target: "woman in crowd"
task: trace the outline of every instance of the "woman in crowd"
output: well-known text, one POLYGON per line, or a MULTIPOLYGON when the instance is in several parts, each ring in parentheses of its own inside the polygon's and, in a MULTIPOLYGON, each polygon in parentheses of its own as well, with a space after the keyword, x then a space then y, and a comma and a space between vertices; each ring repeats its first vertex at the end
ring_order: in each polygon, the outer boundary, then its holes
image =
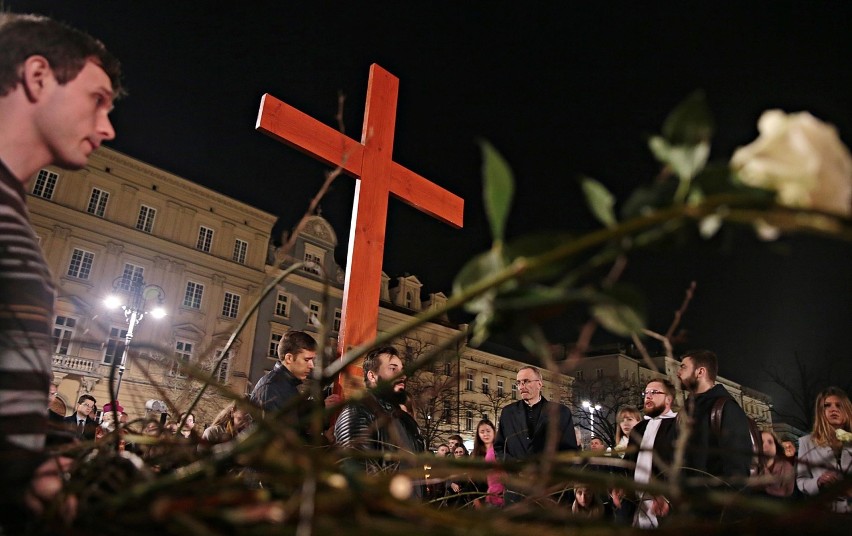
POLYGON ((778 497, 788 497, 792 495, 796 480, 793 466, 784 455, 780 440, 773 431, 762 431, 762 474, 773 477, 773 482, 761 488, 767 495, 778 497))
POLYGON ((209 445, 213 445, 226 442, 232 440, 241 432, 247 428, 251 421, 250 415, 245 411, 237 406, 236 402, 232 402, 219 413, 212 424, 202 433, 202 440, 209 445))
POLYGON ((614 448, 615 453, 623 458, 628 444, 630 432, 643 419, 638 409, 632 406, 625 406, 618 411, 616 420, 617 424, 615 438, 616 444, 614 448))
POLYGON ((596 493, 588 487, 578 486, 574 488, 574 501, 572 505, 572 514, 591 519, 598 519, 602 517, 604 513, 604 507, 596 493))
MULTIPOLYGON (((833 487, 842 480, 852 478, 852 444, 848 441, 842 441, 838 436, 838 430, 841 435, 849 432, 852 425, 852 405, 848 396, 842 389, 835 387, 828 387, 818 395, 815 406, 815 415, 813 432, 799 439, 799 453, 796 484, 799 490, 806 495, 818 495, 823 489, 833 487)), ((850 502, 852 492, 847 485, 845 493, 838 489, 830 498, 832 511, 840 513, 852 513, 850 502)))
MULTIPOLYGON (((493 423, 486 419, 479 422, 472 452, 472 456, 484 458, 486 462, 496 462, 496 455, 494 449, 494 440, 496 436, 496 429, 493 423)), ((488 490, 485 499, 485 504, 490 506, 499 507, 503 507, 503 493, 505 488, 502 482, 502 471, 488 471, 486 478, 487 481, 484 487, 488 490)), ((475 506, 479 504, 477 499, 475 506)), ((480 485, 476 486, 481 489, 480 485)))
MULTIPOLYGON (((450 475, 447 486, 447 504, 453 507, 462 508, 473 504, 475 498, 474 494, 477 490, 475 485, 470 479, 467 473, 450 475)), ((468 455, 468 449, 460 443, 453 448, 452 455, 455 459, 464 460, 468 455)))

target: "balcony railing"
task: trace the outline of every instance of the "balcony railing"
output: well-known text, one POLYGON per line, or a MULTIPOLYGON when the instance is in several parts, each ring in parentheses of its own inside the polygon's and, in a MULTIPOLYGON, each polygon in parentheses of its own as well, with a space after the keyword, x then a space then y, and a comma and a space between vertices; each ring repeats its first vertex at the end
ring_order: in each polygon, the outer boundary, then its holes
POLYGON ((91 374, 98 370, 99 362, 93 359, 57 354, 53 354, 53 370, 60 371, 91 374))

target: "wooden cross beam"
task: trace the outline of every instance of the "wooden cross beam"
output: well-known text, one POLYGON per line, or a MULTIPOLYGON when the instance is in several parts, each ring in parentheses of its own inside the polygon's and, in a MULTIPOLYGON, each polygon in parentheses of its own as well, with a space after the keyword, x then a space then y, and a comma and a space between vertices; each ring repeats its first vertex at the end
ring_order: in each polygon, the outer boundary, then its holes
MULTIPOLYGON (((360 143, 267 94, 263 94, 256 129, 280 141, 344 171, 357 179, 351 224, 339 339, 339 350, 342 355, 349 348, 371 341, 377 334, 382 265, 389 194, 428 214, 458 228, 463 226, 463 200, 392 160, 392 154, 399 79, 374 63, 370 71, 362 135, 360 143)), ((337 392, 343 388, 338 379, 337 392)), ((359 373, 356 367, 349 374, 359 373)))

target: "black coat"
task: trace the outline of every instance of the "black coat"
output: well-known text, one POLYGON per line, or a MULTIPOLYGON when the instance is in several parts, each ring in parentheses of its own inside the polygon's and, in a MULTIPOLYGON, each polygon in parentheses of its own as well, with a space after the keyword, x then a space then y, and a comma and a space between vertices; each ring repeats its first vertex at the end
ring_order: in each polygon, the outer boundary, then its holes
POLYGON ((495 453, 498 459, 508 461, 524 459, 544 452, 550 416, 554 406, 558 420, 557 426, 558 436, 556 447, 556 451, 578 450, 574 428, 573 419, 569 408, 561 404, 547 401, 542 397, 541 415, 532 433, 527 430, 526 411, 522 405, 527 403, 522 400, 516 402, 503 408, 499 420, 497 435, 494 444, 495 453))
MULTIPOLYGON (((670 466, 674 458, 675 443, 677 438, 678 424, 678 418, 666 418, 662 419, 653 444, 653 457, 651 474, 657 479, 666 480, 668 475, 663 474, 661 467, 658 467, 657 461, 661 460, 666 466, 670 466)), ((625 460, 635 465, 638 458, 641 443, 650 420, 643 420, 634 427, 630 434, 625 460)))
POLYGON ((62 420, 67 430, 73 433, 76 438, 83 440, 95 440, 95 431, 98 423, 90 417, 86 417, 85 423, 83 428, 82 433, 78 424, 78 418, 76 412, 62 420))
POLYGON ((265 374, 254 387, 250 396, 251 402, 267 412, 272 413, 280 410, 286 406, 291 399, 300 395, 298 387, 303 382, 298 379, 284 366, 279 361, 271 371, 265 374))
POLYGON ((752 444, 748 420, 746 414, 721 384, 717 384, 702 394, 690 396, 686 403, 687 413, 692 420, 693 427, 686 453, 685 468, 719 477, 749 477, 752 455, 752 444), (720 396, 731 399, 724 405, 721 422, 721 433, 717 436, 711 429, 711 412, 714 404, 720 396))

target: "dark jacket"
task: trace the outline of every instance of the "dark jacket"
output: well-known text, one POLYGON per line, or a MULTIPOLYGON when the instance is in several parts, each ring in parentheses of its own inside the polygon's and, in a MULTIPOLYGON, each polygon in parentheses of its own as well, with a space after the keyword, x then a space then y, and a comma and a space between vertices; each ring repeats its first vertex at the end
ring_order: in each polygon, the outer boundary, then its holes
MULTIPOLYGON (((678 418, 662 418, 653 445, 653 457, 651 474, 657 479, 666 480, 667 477, 659 466, 658 461, 664 462, 666 466, 670 466, 674 458, 674 451, 678 428, 678 418)), ((625 461, 631 462, 634 467, 638 457, 641 443, 650 420, 643 420, 634 427, 630 434, 625 461)))
POLYGON ((693 427, 686 453, 685 469, 716 476, 724 479, 732 477, 744 479, 749 476, 752 456, 752 445, 748 419, 745 413, 721 384, 717 384, 702 394, 690 396, 686 403, 687 413, 690 417, 693 427), (711 412, 716 399, 723 397, 731 399, 724 405, 721 422, 721 433, 717 436, 711 429, 711 412))
POLYGON ((83 440, 95 440, 95 431, 98 423, 90 417, 86 417, 85 423, 83 428, 82 433, 78 424, 78 418, 76 412, 71 415, 63 419, 66 429, 73 433, 76 438, 83 440))
POLYGON ((516 402, 503 408, 499 420, 497 435, 494 444, 495 453, 498 459, 508 461, 524 459, 544 452, 550 416, 554 406, 558 419, 557 427, 558 437, 556 447, 556 451, 578 450, 574 428, 573 419, 569 408, 561 404, 547 401, 543 396, 540 418, 531 434, 527 429, 526 411, 522 405, 527 403, 522 400, 516 402))
POLYGON ((271 371, 265 374, 254 387, 250 396, 251 402, 269 414, 280 410, 286 406, 291 399, 300 395, 298 387, 303 382, 298 379, 284 366, 279 361, 271 371))

